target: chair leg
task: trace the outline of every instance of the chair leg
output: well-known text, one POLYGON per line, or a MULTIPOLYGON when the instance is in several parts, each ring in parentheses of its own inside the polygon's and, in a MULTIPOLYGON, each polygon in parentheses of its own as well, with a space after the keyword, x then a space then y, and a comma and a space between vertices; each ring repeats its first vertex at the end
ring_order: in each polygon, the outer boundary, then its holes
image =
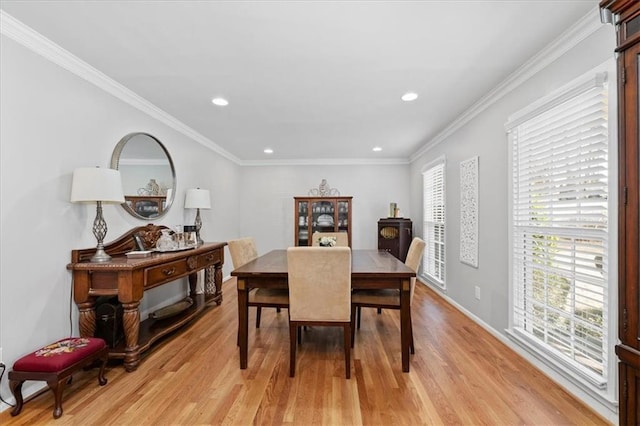
POLYGON ((356 306, 352 305, 351 310, 350 332, 351 336, 351 340, 350 344, 353 349, 354 346, 355 326, 356 319, 355 321, 357 309, 356 306))
POLYGON ((361 312, 361 308, 359 305, 357 308, 356 322, 357 320, 357 327, 358 331, 360 328, 361 312))
POLYGON ((350 371, 350 352, 352 339, 351 334, 351 322, 343 324, 344 336, 344 349, 345 361, 346 379, 350 379, 351 376, 350 371))
POLYGON ((380 315, 382 311, 382 308, 377 308, 377 312, 379 316, 380 315))
POLYGON ((289 328, 290 340, 290 377, 295 377, 296 350, 296 336, 298 333, 298 324, 290 322, 289 328))
POLYGON ((260 327, 261 313, 261 306, 259 306, 257 307, 256 320, 256 328, 258 328, 260 327))
POLYGON ((280 307, 276 307, 276 312, 279 313, 281 312, 281 308, 280 307))

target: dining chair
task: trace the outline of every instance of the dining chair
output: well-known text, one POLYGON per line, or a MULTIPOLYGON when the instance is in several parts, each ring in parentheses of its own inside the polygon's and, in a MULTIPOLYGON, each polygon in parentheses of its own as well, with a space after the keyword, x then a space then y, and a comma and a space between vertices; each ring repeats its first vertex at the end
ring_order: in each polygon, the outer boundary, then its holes
MULTIPOLYGON (((248 306, 253 306, 257 307, 256 318, 256 328, 260 328, 261 312, 262 307, 275 307, 279 313, 281 309, 289 307, 289 298, 287 289, 278 289, 260 288, 258 289, 253 289, 249 292, 248 299, 248 306)), ((258 255, 254 239, 249 237, 227 241, 234 269, 236 269, 245 264, 257 258, 258 255)))
POLYGON ((351 249, 347 247, 289 247, 287 253, 289 298, 290 348, 290 377, 295 377, 296 359, 296 352, 299 335, 299 327, 308 325, 321 326, 343 326, 344 338, 344 350, 346 378, 350 379, 351 317, 351 249))
MULTIPOLYGON (((352 293, 352 328, 351 345, 353 346, 354 342, 355 326, 357 321, 357 328, 360 329, 361 307, 367 307, 378 308, 378 313, 382 308, 396 309, 400 309, 400 289, 364 289, 355 291, 352 293)), ((414 237, 409 247, 405 263, 410 268, 415 272, 417 272, 422 259, 426 242, 418 237, 414 237)), ((412 277, 410 285, 410 300, 412 304, 416 281, 416 277, 412 277)), ((411 341, 411 354, 415 353, 412 325, 409 321, 411 341)))
POLYGON ((335 238, 336 247, 349 247, 348 234, 345 232, 321 232, 317 231, 312 234, 312 246, 320 246, 320 239, 323 237, 329 237, 335 238))

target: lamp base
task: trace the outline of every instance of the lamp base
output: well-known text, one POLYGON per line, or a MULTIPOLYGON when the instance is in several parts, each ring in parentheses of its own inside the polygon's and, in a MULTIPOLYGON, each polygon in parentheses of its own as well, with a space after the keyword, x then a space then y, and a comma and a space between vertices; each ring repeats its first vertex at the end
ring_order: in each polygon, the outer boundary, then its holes
POLYGON ((113 258, 107 254, 102 248, 98 248, 96 252, 92 258, 90 260, 91 262, 98 263, 110 262, 113 258))

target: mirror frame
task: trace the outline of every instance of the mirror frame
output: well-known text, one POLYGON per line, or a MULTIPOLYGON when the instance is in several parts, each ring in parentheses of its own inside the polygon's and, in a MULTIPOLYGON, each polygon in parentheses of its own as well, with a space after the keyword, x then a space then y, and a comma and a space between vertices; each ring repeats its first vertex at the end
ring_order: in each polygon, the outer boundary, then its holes
POLYGON ((114 169, 119 170, 120 157, 127 143, 136 136, 144 135, 154 140, 159 146, 167 157, 171 169, 172 181, 171 199, 166 201, 166 207, 158 214, 152 217, 146 217, 139 214, 126 203, 122 203, 121 206, 130 214, 136 218, 148 221, 152 221, 163 217, 168 211, 172 205, 176 194, 176 180, 174 163, 167 149, 157 138, 150 134, 145 132, 132 132, 123 137, 117 144, 113 152, 111 159, 111 168, 114 169))

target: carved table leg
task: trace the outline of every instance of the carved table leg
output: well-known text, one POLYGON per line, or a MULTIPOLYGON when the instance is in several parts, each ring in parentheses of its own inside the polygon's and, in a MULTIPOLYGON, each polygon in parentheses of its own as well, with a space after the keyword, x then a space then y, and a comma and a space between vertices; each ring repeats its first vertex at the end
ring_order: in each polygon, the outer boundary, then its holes
POLYGON ((91 298, 84 303, 80 303, 77 305, 79 310, 79 331, 81 337, 94 337, 96 327, 95 298, 91 298))
POLYGON ((190 297, 195 300, 196 294, 198 277, 198 273, 196 272, 189 275, 188 278, 190 293, 190 297))
POLYGON ((125 349, 124 364, 126 371, 130 372, 136 369, 140 362, 140 354, 138 342, 140 322, 139 302, 134 302, 130 303, 123 303, 124 312, 123 313, 123 323, 126 345, 125 349))
POLYGON ((220 264, 216 264, 205 269, 205 295, 207 302, 215 301, 219 306, 222 301, 222 268, 220 264))

